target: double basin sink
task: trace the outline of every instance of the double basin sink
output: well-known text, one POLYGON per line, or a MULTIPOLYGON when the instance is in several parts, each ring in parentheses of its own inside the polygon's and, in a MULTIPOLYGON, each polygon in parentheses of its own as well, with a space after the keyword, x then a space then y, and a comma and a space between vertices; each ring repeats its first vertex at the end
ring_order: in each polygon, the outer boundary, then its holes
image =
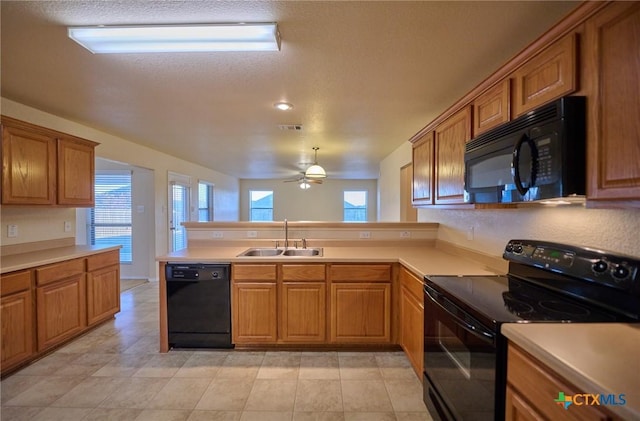
POLYGON ((289 257, 302 256, 302 257, 319 256, 323 255, 323 248, 254 248, 250 248, 236 256, 241 257, 266 257, 285 256, 289 257))

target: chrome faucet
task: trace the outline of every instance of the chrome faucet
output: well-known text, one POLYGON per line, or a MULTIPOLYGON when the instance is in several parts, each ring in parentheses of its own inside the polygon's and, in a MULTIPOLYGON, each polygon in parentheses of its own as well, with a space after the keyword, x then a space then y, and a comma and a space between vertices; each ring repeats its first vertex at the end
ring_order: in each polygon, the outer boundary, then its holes
POLYGON ((285 242, 284 243, 285 250, 286 249, 288 248, 288 222, 286 218, 284 220, 285 242))

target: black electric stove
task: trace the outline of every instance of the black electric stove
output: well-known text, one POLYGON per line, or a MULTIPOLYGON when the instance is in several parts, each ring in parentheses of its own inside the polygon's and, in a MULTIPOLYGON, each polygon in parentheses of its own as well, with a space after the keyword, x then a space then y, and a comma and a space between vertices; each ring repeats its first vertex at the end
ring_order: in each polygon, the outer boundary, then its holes
POLYGON ((503 420, 504 416, 504 396, 506 385, 506 339, 499 333, 502 323, 529 323, 542 322, 583 323, 640 322, 640 262, 637 258, 586 248, 533 240, 510 240, 502 256, 509 261, 509 273, 503 276, 425 276, 425 314, 424 399, 434 419, 456 420, 471 419, 503 420))

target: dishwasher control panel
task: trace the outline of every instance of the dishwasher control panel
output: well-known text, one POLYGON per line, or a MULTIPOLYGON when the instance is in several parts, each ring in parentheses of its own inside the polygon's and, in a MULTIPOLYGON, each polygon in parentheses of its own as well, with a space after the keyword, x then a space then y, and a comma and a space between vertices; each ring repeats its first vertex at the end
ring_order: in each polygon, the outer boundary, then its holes
POLYGON ((177 280, 230 280, 229 271, 230 273, 229 265, 201 264, 166 264, 166 281, 177 280))

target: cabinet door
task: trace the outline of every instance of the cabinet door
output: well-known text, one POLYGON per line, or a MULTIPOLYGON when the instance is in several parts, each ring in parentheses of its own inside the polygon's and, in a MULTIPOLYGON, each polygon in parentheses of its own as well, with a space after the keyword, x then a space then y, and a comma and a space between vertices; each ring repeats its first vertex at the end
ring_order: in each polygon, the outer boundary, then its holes
POLYGON ((55 139, 47 136, 22 129, 8 126, 3 121, 2 138, 2 204, 37 205, 55 205, 56 173, 56 146, 55 139))
POLYGON ((438 126, 435 131, 435 204, 455 204, 464 203, 464 160, 465 144, 471 139, 471 110, 469 106, 453 115, 438 126))
POLYGON ((484 132, 510 120, 510 80, 508 79, 498 84, 474 100, 472 107, 473 121, 473 136, 475 137, 484 132))
POLYGON ((86 325, 86 302, 85 275, 81 274, 59 282, 51 283, 37 289, 37 327, 38 351, 43 350, 60 342, 82 331, 86 325))
POLYGON ((87 278, 87 324, 91 325, 111 317, 115 314, 120 311, 120 273, 119 266, 112 266, 89 272, 87 278))
POLYGON ((19 363, 28 359, 33 353, 34 326, 32 300, 32 290, 27 290, 0 298, 0 305, 1 337, 1 348, 0 361, 3 371, 19 363))
POLYGON ((232 317, 233 321, 232 330, 233 342, 237 344, 248 343, 275 343, 277 339, 277 321, 276 312, 277 308, 276 297, 276 284, 263 282, 254 283, 250 282, 243 282, 233 284, 232 309, 232 317))
POLYGON ((586 22, 585 43, 589 48, 585 50, 586 60, 586 76, 590 82, 589 91, 592 95, 588 102, 588 159, 587 198, 591 200, 636 200, 634 206, 640 206, 640 162, 640 103, 638 96, 640 89, 640 62, 638 56, 640 49, 640 2, 615 2, 586 22))
POLYGON ((63 205, 83 206, 90 207, 94 205, 94 145, 83 142, 63 138, 58 140, 57 146, 58 156, 58 172, 57 203, 63 205))
POLYGON ((412 151, 413 172, 412 195, 412 203, 415 205, 433 205, 433 186, 434 164, 434 132, 429 132, 414 144, 412 151))
POLYGON ((521 396, 511 387, 507 386, 506 391, 506 406, 505 411, 506 417, 504 418, 508 420, 527 421, 537 421, 542 420, 545 418, 527 403, 525 399, 521 396))
POLYGON ((570 94, 577 89, 576 52, 577 51, 576 34, 571 34, 553 44, 526 63, 513 74, 515 91, 513 108, 516 117, 554 99, 570 94))
POLYGON ((391 287, 390 283, 333 283, 331 287, 331 341, 339 343, 390 343, 390 297, 391 287))
POLYGON ((424 340, 424 303, 423 284, 421 280, 403 268, 401 268, 399 277, 400 281, 400 344, 407 356, 419 378, 421 379, 422 375, 424 340))
POLYGON ((305 343, 324 342, 326 337, 326 284, 322 282, 283 282, 281 290, 280 307, 280 340, 287 342, 296 342, 305 343))

